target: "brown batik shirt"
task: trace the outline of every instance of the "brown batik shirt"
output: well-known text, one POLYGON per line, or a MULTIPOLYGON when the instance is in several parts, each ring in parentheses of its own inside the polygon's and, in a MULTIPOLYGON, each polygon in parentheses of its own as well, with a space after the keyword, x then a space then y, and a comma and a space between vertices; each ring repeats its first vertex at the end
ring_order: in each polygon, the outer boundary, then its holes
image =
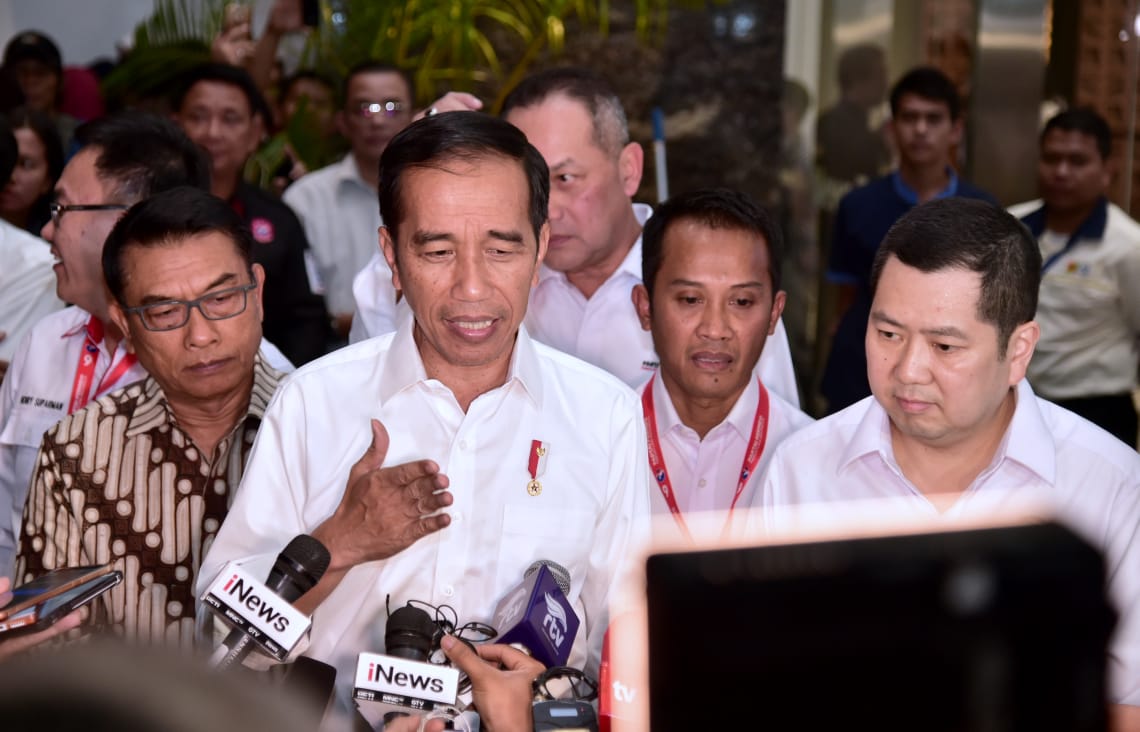
POLYGON ((96 628, 108 626, 129 640, 189 646, 194 642, 195 622, 194 584, 201 561, 225 517, 242 476, 247 454, 281 374, 267 365, 259 354, 255 360, 253 389, 246 415, 217 446, 214 461, 204 457, 179 427, 158 383, 151 377, 100 398, 62 420, 44 435, 24 512, 16 574, 17 582, 25 582, 56 568, 112 563, 123 575, 123 581, 93 604, 90 622, 96 628))

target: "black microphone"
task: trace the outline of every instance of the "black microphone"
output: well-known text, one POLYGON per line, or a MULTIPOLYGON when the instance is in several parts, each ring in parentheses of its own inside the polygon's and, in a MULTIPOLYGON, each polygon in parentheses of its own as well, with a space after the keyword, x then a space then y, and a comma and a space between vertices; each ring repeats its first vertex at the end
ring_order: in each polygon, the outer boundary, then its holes
POLYGON ((559 564, 548 560, 540 560, 533 563, 526 571, 523 582, 500 602, 494 613, 493 626, 501 631, 498 642, 519 647, 548 667, 565 665, 579 626, 579 620, 566 597, 570 589, 570 573, 559 564))
POLYGON ((385 631, 385 655, 423 662, 427 661, 432 650, 433 640, 438 627, 428 613, 420 608, 409 605, 405 605, 398 608, 388 616, 385 631))
MULTIPOLYGON (((265 584, 267 589, 286 602, 291 604, 315 586, 328 568, 331 558, 327 548, 317 539, 303 534, 294 538, 278 556, 265 584)), ((246 630, 233 629, 211 658, 211 665, 218 669, 223 670, 240 661, 253 650, 252 639, 246 630)))

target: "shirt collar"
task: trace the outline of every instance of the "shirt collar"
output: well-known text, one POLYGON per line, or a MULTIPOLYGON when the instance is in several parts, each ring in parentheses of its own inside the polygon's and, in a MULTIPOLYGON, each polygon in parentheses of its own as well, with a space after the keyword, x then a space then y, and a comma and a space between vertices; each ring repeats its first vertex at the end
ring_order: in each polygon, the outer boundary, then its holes
MULTIPOLYGON (((1096 203, 1089 215, 1072 234, 1071 239, 1102 239, 1107 224, 1108 210, 1108 200, 1102 196, 1096 203)), ((1040 237, 1046 229, 1046 207, 1043 202, 1040 207, 1023 216, 1021 220, 1035 237, 1040 237)))
MULTIPOLYGON (((1015 411, 991 464, 991 468, 1006 460, 1017 462, 1036 474, 1049 484, 1054 483, 1056 474, 1056 453, 1054 440, 1038 405, 1037 400, 1027 380, 1022 378, 1015 391, 1015 411)), ((889 417, 875 397, 866 397, 868 406, 842 456, 839 465, 841 471, 854 462, 872 453, 878 453, 886 463, 898 470, 891 443, 889 417)))
MULTIPOLYGON (((897 169, 889 175, 896 194, 905 202, 911 205, 917 205, 919 201, 918 194, 905 182, 897 169)), ((932 200, 950 197, 957 195, 959 184, 959 179, 954 169, 948 166, 946 170, 948 177, 948 182, 946 187, 936 194, 932 200)))
MULTIPOLYGON (((429 381, 419 350, 414 340, 415 317, 403 318, 394 334, 380 369, 379 379, 380 389, 379 397, 382 404, 401 392, 414 386, 429 381)), ((508 371, 507 385, 517 382, 530 397, 537 408, 541 409, 543 392, 541 372, 537 351, 524 326, 520 324, 508 371)))
POLYGON ((102 343, 103 324, 94 316, 81 308, 77 306, 73 306, 75 311, 75 324, 62 334, 61 339, 69 338, 84 332, 85 330, 90 331, 90 326, 92 322, 97 323, 99 336, 95 343, 102 343))
MULTIPOLYGON (((746 441, 750 438, 759 400, 759 384, 756 378, 750 378, 745 390, 742 392, 724 420, 708 432, 709 436, 724 426, 735 431, 740 438, 746 441)), ((677 429, 693 431, 682 423, 662 378, 657 374, 653 380, 653 397, 655 408, 660 416, 659 423, 664 433, 677 429)))
MULTIPOLYGON (((125 436, 131 438, 162 425, 174 423, 174 417, 161 387, 153 377, 148 375, 142 383, 143 392, 126 428, 125 436)), ((249 402, 243 422, 251 417, 259 421, 263 418, 266 409, 284 374, 270 367, 259 351, 254 358, 254 377, 249 402)))
POLYGON ((335 163, 338 183, 351 183, 365 188, 372 192, 374 190, 363 178, 361 174, 355 157, 351 151, 342 158, 339 163, 335 163))

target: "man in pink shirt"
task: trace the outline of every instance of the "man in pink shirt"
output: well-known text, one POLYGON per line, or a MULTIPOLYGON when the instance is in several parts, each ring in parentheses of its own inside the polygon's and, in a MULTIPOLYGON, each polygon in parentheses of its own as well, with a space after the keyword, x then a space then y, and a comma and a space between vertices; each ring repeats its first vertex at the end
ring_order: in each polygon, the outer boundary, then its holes
POLYGON ((890 230, 877 253, 871 280, 873 300, 866 336, 868 376, 873 395, 789 437, 772 457, 760 491, 763 522, 768 529, 788 526, 787 505, 844 501, 843 513, 860 512, 859 500, 872 499, 910 515, 948 518, 978 516, 1029 501, 1050 505, 1057 516, 1105 553, 1109 591, 1121 616, 1110 651, 1110 693, 1118 729, 1140 730, 1140 455, 1097 426, 1034 395, 1024 376, 1040 333, 1035 316, 1042 263, 1037 243, 1015 218, 988 203, 951 197, 915 208, 890 230))

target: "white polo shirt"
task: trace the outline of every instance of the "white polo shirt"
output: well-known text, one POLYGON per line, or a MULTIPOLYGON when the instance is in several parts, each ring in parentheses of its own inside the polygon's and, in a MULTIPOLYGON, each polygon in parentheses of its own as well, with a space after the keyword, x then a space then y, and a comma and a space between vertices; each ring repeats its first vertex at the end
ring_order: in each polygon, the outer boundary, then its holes
MULTIPOLYGON (((304 175, 287 189, 281 198, 296 214, 302 223, 315 261, 328 308, 333 314, 345 314, 354 312, 353 287, 354 278, 379 251, 379 228, 381 224, 377 193, 361 176, 354 156, 350 152, 341 161, 304 175)), ((378 279, 376 296, 385 296, 395 303, 395 291, 391 284, 391 274, 382 257, 377 256, 378 264, 387 275, 378 279)))
POLYGON ((11 361, 19 343, 35 323, 48 314, 66 306, 56 295, 56 280, 53 270, 54 259, 48 243, 0 219, 0 331, 7 333, 5 340, 0 340, 0 361, 11 361))
MULTIPOLYGON (((1128 393, 1137 387, 1137 370, 1140 363, 1140 225, 1117 206, 1109 202, 1099 238, 1096 231, 1079 232, 1075 245, 1048 266, 1042 277, 1036 319, 1042 332, 1027 374, 1036 391, 1049 399, 1063 399, 1128 393)), ((1037 238, 1045 260, 1062 251, 1071 237, 1044 229, 1037 238)), ((1010 213, 1021 218, 1042 208, 1040 199, 1009 208, 1010 213)))
MULTIPOLYGON (((1034 395, 1027 380, 1017 386, 1017 405, 1010 424, 992 462, 947 512, 941 513, 903 474, 893 454, 888 415, 872 396, 791 435, 776 451, 764 477, 759 502, 766 528, 784 528, 787 524, 779 506, 847 502, 835 515, 859 512, 859 501, 874 500, 877 511, 887 507, 925 519, 983 517, 1007 507, 1040 501, 1052 507, 1058 517, 1105 554, 1109 592, 1121 616, 1110 650, 1112 699, 1116 702, 1140 706, 1140 455, 1103 430, 1076 415, 1034 395)), ((754 520, 748 529, 762 531, 754 520)))
MULTIPOLYGON (((726 511, 733 505, 733 498, 738 486, 745 454, 752 432, 760 397, 760 383, 752 378, 723 422, 710 430, 702 440, 694 430, 682 423, 663 379, 658 377, 641 387, 639 393, 643 395, 646 388, 652 387, 655 422, 663 459, 678 506, 685 515, 693 512, 726 511)), ((743 491, 735 503, 738 508, 747 509, 756 502, 761 477, 775 450, 789 435, 813 422, 811 417, 769 391, 767 420, 761 427, 764 447, 756 467, 747 479, 743 491)), ((670 510, 659 483, 650 469, 650 503, 653 514, 668 514, 670 510)), ((677 522, 659 521, 654 528, 677 527, 677 522)))
MULTIPOLYGON (((73 306, 44 317, 23 339, 0 390, 0 575, 10 576, 22 512, 43 434, 68 414, 74 390, 81 406, 98 397, 145 378, 148 374, 127 351, 125 341, 120 341, 112 354, 108 352, 102 336, 102 324, 83 309, 73 306), (96 359, 87 389, 75 388, 83 355, 96 359)), ((292 371, 293 367, 277 348, 263 339, 260 347, 267 363, 280 371, 292 371)))
POLYGON ((282 384, 265 415, 238 494, 199 575, 199 595, 227 560, 249 561, 255 575, 264 575, 283 546, 297 534, 311 532, 334 512, 344 492, 349 471, 371 443, 370 418, 381 420, 391 439, 385 462, 389 466, 426 458, 434 460, 449 480, 451 524, 388 559, 355 566, 315 612, 306 655, 336 666, 339 706, 347 710, 356 658, 361 651, 383 651, 387 597, 394 609, 413 599, 454 608, 460 622, 490 620, 496 604, 522 580, 525 569, 536 560, 549 559, 567 567, 571 578, 570 603, 581 622, 569 663, 597 668, 610 600, 621 565, 648 514, 644 430, 636 394, 608 374, 534 341, 520 328, 506 384, 476 398, 465 414, 446 385, 427 377, 408 321, 397 332, 344 348, 305 366, 282 384), (529 462, 535 439, 546 444, 545 462, 537 467, 540 495, 528 493, 529 462))

